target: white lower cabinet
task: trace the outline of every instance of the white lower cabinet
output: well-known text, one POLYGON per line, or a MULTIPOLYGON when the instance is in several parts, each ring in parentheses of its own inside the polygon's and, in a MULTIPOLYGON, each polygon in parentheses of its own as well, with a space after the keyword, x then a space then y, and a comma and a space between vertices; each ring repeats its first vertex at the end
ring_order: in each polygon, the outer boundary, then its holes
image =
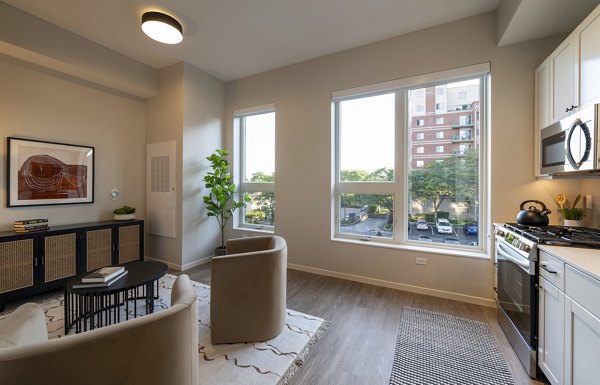
POLYGON ((541 275, 539 279, 539 318, 538 349, 538 364, 552 385, 577 385, 600 384, 600 281, 566 264, 564 279, 564 292, 551 283, 541 275))
POLYGON ((564 380, 564 341, 565 321, 564 317, 565 311, 565 294, 542 277, 540 277, 539 292, 539 322, 538 345, 538 364, 545 374, 552 385, 562 384, 564 380))
POLYGON ((565 306, 565 378, 564 384, 569 385, 577 385, 598 384, 600 381, 599 375, 600 365, 600 320, 566 295, 565 306))

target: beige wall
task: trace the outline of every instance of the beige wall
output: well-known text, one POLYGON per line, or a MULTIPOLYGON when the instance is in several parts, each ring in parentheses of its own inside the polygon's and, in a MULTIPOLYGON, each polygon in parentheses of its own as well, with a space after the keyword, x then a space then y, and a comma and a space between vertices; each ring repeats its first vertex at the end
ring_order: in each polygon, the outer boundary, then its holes
MULTIPOLYGON (((492 304, 492 260, 461 257, 336 242, 331 239, 331 92, 339 90, 485 62, 491 62, 491 114, 492 118, 491 137, 491 217, 493 221, 514 221, 521 200, 538 199, 549 202, 555 190, 577 191, 579 182, 536 181, 533 176, 533 153, 534 69, 557 45, 561 39, 552 38, 500 48, 496 47, 495 14, 488 13, 418 32, 394 38, 228 83, 226 111, 226 145, 232 147, 232 114, 235 109, 275 102, 277 116, 276 147, 276 181, 277 215, 276 232, 287 239, 289 248, 289 262, 296 267, 401 288, 482 303, 492 304), (415 265, 416 256, 429 258, 426 267, 415 265)), ((244 235, 238 231, 230 231, 230 237, 244 235)))
POLYGON ((159 71, 158 95, 147 100, 147 143, 155 143, 176 140, 176 238, 171 238, 147 234, 147 257, 168 262, 172 268, 184 270, 203 262, 214 254, 214 249, 220 241, 220 233, 217 223, 206 216, 206 211, 202 198, 204 184, 202 179, 208 170, 209 164, 205 158, 222 145, 225 87, 223 83, 200 70, 186 63, 178 63, 159 71))
POLYGON ((144 218, 145 208, 145 195, 143 187, 146 176, 140 171, 145 169, 145 104, 141 102, 61 76, 54 72, 0 54, 0 135, 2 142, 0 149, 0 230, 12 230, 12 220, 41 217, 48 218, 51 225, 78 223, 112 219, 112 210, 125 204, 136 207, 138 218, 144 218), (6 136, 18 137, 83 145, 95 147, 95 202, 91 204, 6 208, 6 136), (110 200, 110 191, 113 187, 121 191, 121 198, 117 201, 110 200))
POLYGON ((146 65, 34 16, 0 1, 0 53, 48 68, 105 87, 142 98, 146 98, 156 94, 156 70, 146 65))
MULTIPOLYGON (((181 158, 183 130, 183 62, 161 69, 158 73, 158 94, 146 101, 146 117, 147 121, 146 128, 146 143, 150 144, 171 141, 176 141, 176 165, 175 169, 176 201, 175 219, 176 233, 176 238, 164 237, 150 234, 146 234, 146 248, 145 252, 148 257, 170 263, 172 267, 181 266, 181 254, 182 250, 181 239, 181 227, 182 207, 181 202, 182 192, 179 187, 182 179, 181 158)), ((145 184, 139 187, 145 192, 145 184)), ((146 170, 145 165, 142 171, 145 175, 146 170)))
POLYGON ((191 267, 196 263, 213 255, 215 246, 220 245, 220 230, 216 220, 207 216, 202 197, 205 193, 203 178, 209 170, 210 163, 205 158, 222 146, 222 138, 225 96, 225 87, 224 83, 196 68, 186 63, 184 67, 183 153, 182 218, 182 263, 183 269, 191 267))

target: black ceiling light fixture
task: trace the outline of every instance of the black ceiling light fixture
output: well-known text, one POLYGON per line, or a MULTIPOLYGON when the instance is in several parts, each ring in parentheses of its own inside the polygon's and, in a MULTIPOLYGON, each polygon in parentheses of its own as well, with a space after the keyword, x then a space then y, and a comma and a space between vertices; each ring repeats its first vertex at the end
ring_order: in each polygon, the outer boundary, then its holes
POLYGON ((144 33, 151 38, 157 41, 167 44, 179 44, 183 39, 183 27, 176 19, 164 13, 153 11, 143 13, 142 18, 142 24, 141 26, 144 33))

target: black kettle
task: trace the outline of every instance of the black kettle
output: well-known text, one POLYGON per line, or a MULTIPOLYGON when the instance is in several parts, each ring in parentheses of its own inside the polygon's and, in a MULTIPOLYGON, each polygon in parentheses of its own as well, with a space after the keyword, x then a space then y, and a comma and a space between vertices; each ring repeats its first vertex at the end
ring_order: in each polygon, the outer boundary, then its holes
POLYGON ((528 226, 535 226, 537 227, 548 226, 549 222, 549 218, 548 216, 551 212, 546 206, 543 202, 536 200, 529 200, 521 203, 520 208, 521 211, 517 214, 517 220, 518 224, 528 226), (541 206, 541 210, 539 210, 534 206, 529 206, 528 208, 524 208, 525 204, 530 202, 535 203, 541 206))

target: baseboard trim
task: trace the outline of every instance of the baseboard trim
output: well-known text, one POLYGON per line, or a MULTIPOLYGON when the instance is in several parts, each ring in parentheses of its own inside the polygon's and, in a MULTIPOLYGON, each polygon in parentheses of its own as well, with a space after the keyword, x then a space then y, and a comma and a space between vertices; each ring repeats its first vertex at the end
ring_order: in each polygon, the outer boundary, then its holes
POLYGON ((204 264, 212 260, 212 256, 209 256, 193 262, 182 265, 158 259, 148 257, 144 257, 146 261, 147 260, 156 261, 165 263, 171 269, 178 271, 185 271, 204 264))
POLYGON ((489 299, 440 290, 411 285, 403 284, 379 279, 344 273, 301 265, 288 263, 288 268, 291 269, 326 276, 379 286, 421 294, 433 296, 448 299, 495 308, 496 306, 494 299, 489 299))

